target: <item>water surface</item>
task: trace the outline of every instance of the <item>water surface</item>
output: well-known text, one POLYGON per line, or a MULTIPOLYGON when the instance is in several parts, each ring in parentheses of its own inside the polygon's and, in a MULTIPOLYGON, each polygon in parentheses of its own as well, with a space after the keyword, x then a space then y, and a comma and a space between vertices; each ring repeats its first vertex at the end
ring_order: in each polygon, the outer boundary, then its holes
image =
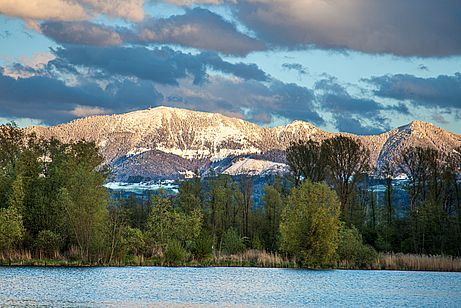
POLYGON ((0 306, 11 305, 78 306, 142 306, 146 305, 189 306, 265 306, 288 307, 311 306, 364 306, 387 307, 405 306, 420 307, 461 307, 461 273, 414 272, 392 271, 356 271, 240 268, 184 268, 138 267, 63 268, 17 267, 0 267, 0 306))

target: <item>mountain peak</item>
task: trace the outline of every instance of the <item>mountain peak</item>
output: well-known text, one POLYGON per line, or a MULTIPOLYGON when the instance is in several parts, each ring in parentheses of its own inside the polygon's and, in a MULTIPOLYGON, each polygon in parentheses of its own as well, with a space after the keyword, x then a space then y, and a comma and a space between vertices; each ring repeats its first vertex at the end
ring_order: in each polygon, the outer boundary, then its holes
MULTIPOLYGON (((266 160, 277 163, 285 163, 284 151, 293 141, 304 140, 320 141, 338 135, 320 129, 308 122, 297 120, 287 125, 270 128, 265 128, 244 120, 227 116, 217 113, 211 113, 164 106, 109 116, 97 116, 84 118, 54 127, 32 127, 28 129, 39 137, 49 138, 53 137, 67 142, 83 139, 93 141, 99 146, 106 163, 111 165, 116 172, 118 180, 138 175, 147 178, 178 178, 185 172, 225 165, 235 158, 251 158, 255 160, 266 160)), ((382 161, 393 156, 409 146, 421 145, 433 147, 447 152, 461 145, 461 136, 446 131, 431 124, 420 121, 413 121, 407 125, 378 136, 356 136, 370 151, 370 164, 377 165, 382 161)), ((263 170, 266 165, 255 161, 250 161, 243 165, 246 172, 250 172, 248 166, 252 169, 263 170), (264 168, 253 168, 257 165, 264 168)))

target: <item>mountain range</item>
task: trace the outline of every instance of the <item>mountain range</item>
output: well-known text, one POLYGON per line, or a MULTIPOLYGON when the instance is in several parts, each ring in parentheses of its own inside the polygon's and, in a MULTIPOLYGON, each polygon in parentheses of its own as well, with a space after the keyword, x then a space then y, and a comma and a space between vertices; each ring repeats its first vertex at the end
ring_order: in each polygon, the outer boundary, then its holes
POLYGON ((241 119, 229 117, 216 113, 207 113, 167 107, 157 107, 123 114, 96 116, 78 119, 68 123, 49 127, 35 126, 27 128, 27 132, 35 132, 39 137, 48 138, 54 137, 64 142, 74 141, 83 139, 96 142, 106 162, 114 171, 114 181, 136 181, 174 179, 188 177, 198 172, 202 174, 213 173, 260 175, 286 172, 288 168, 285 163, 285 150, 292 141, 311 139, 319 141, 341 134, 357 139, 370 150, 370 164, 379 169, 385 160, 393 161, 408 146, 428 146, 447 152, 461 145, 461 135, 450 132, 429 123, 414 121, 407 125, 399 127, 378 135, 362 136, 345 133, 333 133, 322 130, 307 122, 295 121, 287 125, 269 128, 259 126, 241 119))

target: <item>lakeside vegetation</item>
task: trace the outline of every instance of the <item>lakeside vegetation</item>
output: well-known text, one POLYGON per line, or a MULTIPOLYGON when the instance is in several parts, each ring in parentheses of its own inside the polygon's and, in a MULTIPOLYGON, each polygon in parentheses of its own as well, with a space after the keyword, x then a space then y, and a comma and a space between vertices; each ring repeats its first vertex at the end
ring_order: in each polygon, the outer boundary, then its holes
POLYGON ((241 177, 238 181, 226 175, 190 179, 182 182, 177 195, 171 196, 160 190, 141 200, 135 197, 111 199, 103 185, 111 171, 101 166, 103 159, 94 143, 82 141, 64 144, 56 140, 39 140, 32 135, 27 136, 13 125, 0 126, 0 265, 149 265, 238 266, 429 270, 459 271, 461 267, 461 222, 460 185, 456 178, 461 166, 459 152, 449 156, 427 148, 411 147, 402 154, 397 167, 389 162, 382 168, 386 184, 385 204, 378 204, 366 184, 366 174, 370 172, 368 152, 355 139, 339 136, 325 141, 321 144, 311 141, 294 143, 287 151, 287 160, 292 173, 284 178, 275 177, 265 186, 261 207, 253 205, 253 183, 251 177, 241 177), (405 173, 409 180, 407 186, 410 203, 404 217, 397 216, 394 209, 392 179, 398 173, 405 173))

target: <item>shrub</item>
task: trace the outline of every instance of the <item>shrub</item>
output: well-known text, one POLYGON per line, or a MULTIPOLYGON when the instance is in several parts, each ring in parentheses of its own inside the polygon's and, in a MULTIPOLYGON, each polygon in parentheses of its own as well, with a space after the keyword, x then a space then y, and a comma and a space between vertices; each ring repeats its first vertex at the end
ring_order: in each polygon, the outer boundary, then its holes
POLYGON ((129 256, 135 256, 144 251, 145 243, 143 234, 141 230, 136 228, 126 227, 123 233, 122 241, 122 245, 125 253, 129 256))
POLYGON ((374 248, 370 246, 363 243, 362 236, 355 227, 349 228, 342 226, 340 230, 340 239, 337 251, 338 259, 343 262, 348 266, 357 267, 361 268, 370 267, 377 259, 378 255, 374 248))
POLYGON ((35 243, 36 248, 40 251, 40 256, 42 252, 43 254, 44 252, 45 256, 52 257, 59 249, 61 245, 62 241, 62 239, 60 235, 50 230, 43 230, 38 233, 35 243))
POLYGON ((207 259, 208 258, 212 255, 213 251, 213 239, 209 234, 203 233, 196 239, 193 250, 194 257, 198 259, 199 260, 207 259))
POLYGON ((167 244, 166 250, 165 253, 165 260, 169 263, 177 263, 182 262, 186 260, 188 254, 186 249, 182 246, 180 242, 176 240, 170 240, 167 244))
POLYGON ((221 250, 225 253, 228 254, 236 254, 241 252, 245 250, 245 245, 243 239, 234 228, 229 228, 224 234, 222 238, 221 250))

